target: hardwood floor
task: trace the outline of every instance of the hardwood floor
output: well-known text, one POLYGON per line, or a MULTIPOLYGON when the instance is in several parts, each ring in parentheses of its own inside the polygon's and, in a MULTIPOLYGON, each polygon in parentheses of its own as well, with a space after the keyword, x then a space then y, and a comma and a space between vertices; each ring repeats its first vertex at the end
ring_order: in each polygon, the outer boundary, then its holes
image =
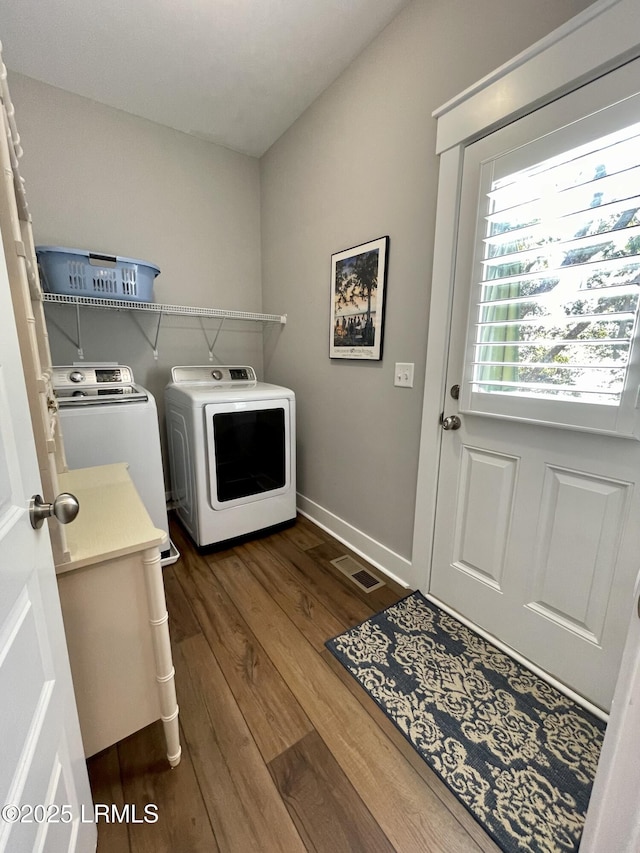
POLYGON ((171 536, 183 556, 164 572, 178 694, 183 759, 173 771, 166 762, 161 724, 154 724, 88 760, 94 802, 135 805, 137 820, 142 821, 146 804, 157 805, 158 822, 99 823, 99 853, 226 853, 320 851, 324 853, 419 853, 497 853, 498 848, 323 645, 326 640, 407 594, 393 583, 365 594, 329 562, 348 550, 301 516, 294 527, 223 551, 199 555, 178 522, 171 521, 171 536))

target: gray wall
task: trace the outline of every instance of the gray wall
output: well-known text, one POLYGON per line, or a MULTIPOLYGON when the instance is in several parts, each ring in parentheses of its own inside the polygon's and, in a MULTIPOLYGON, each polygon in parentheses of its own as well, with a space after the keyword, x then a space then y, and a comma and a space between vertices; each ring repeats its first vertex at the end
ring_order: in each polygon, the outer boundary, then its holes
MULTIPOLYGON (((261 312, 259 161, 12 73, 9 83, 24 151, 22 165, 37 244, 86 249, 151 261, 162 270, 154 285, 156 302, 261 312)), ((156 362, 146 337, 155 340, 156 318, 136 315, 142 332, 130 313, 83 309, 81 315, 85 360, 116 361, 131 365, 136 379, 154 393, 162 419, 162 393, 174 364, 208 363, 208 347, 198 321, 193 318, 164 318, 159 335, 159 358, 156 362)), ((216 357, 223 363, 249 363, 262 372, 263 333, 260 324, 230 323, 224 327, 216 346, 216 357)), ((75 311, 68 307, 46 306, 54 364, 71 363, 79 358, 71 339, 76 340, 75 311)), ((213 341, 218 321, 206 321, 209 340, 213 341)))
MULTIPOLYGON (((9 81, 25 152, 21 168, 26 180, 37 243, 83 248, 145 259, 162 268, 155 287, 156 301, 288 314, 290 320, 284 329, 237 324, 221 334, 215 355, 220 362, 253 364, 265 379, 295 388, 298 408, 298 484, 302 495, 404 558, 411 556, 420 420, 423 389, 437 176, 432 110, 590 4, 583 0, 482 0, 414 0, 259 161, 13 74, 9 81), (332 253, 386 234, 390 241, 384 360, 373 364, 328 359, 330 258, 332 253), (416 363, 415 386, 409 390, 392 386, 395 361, 416 363)), ((132 365, 136 378, 156 395, 162 417, 162 392, 172 364, 207 363, 208 350, 196 319, 166 319, 160 331, 158 362, 130 314, 83 310, 85 360, 116 360, 132 365)), ((47 307, 53 356, 56 363, 75 361, 75 314, 68 309, 47 307)), ((155 337, 153 317, 141 318, 147 337, 155 337)))
POLYGON ((424 375, 438 167, 434 154, 436 126, 430 112, 590 4, 581 0, 482 0, 417 0, 406 8, 350 67, 277 142, 261 160, 263 310, 287 310, 290 322, 275 346, 264 348, 267 380, 292 387, 297 393, 299 440, 298 488, 301 494, 406 559, 411 553, 424 375), (390 237, 389 267, 383 361, 372 363, 332 360, 328 358, 330 254, 386 234, 390 237), (397 388, 392 384, 396 361, 416 363, 414 389, 397 388))

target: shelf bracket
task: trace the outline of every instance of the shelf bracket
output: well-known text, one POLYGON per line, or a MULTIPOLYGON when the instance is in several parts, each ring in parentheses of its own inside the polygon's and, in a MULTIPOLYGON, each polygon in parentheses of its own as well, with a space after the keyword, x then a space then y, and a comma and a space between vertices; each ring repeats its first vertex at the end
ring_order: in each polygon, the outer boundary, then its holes
POLYGON ((79 306, 75 306, 78 308, 76 315, 76 336, 75 338, 52 317, 50 315, 47 319, 47 325, 51 325, 55 327, 62 336, 74 346, 77 351, 79 359, 84 360, 84 354, 81 344, 80 333, 80 327, 79 306))
POLYGON ((208 347, 209 353, 209 361, 212 362, 214 361, 214 351, 217 340, 219 335, 221 331, 226 318, 222 317, 219 325, 216 331, 214 339, 212 343, 209 342, 208 336, 203 323, 202 318, 199 318, 200 325, 208 347))
POLYGON ((132 312, 131 316, 136 325, 152 350, 154 359, 157 361, 159 357, 158 344, 160 329, 163 314, 162 310, 157 312, 157 322, 155 330, 155 335, 153 341, 151 339, 136 317, 136 312, 132 312))
POLYGON ((158 351, 158 344, 160 329, 163 314, 161 310, 158 314, 158 318, 155 336, 153 348, 153 352, 154 358, 157 362, 159 356, 158 351))
POLYGON ((79 303, 76 306, 76 317, 77 339, 77 348, 78 356, 80 360, 84 360, 84 353, 82 345, 81 330, 80 307, 79 303))

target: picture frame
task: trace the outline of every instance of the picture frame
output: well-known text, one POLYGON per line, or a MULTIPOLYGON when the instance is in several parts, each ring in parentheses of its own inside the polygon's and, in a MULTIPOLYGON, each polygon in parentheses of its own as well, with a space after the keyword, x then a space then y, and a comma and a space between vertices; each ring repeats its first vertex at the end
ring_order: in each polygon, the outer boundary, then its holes
POLYGON ((388 260, 389 236, 384 236, 331 255, 331 296, 330 359, 382 360, 384 317, 388 260))

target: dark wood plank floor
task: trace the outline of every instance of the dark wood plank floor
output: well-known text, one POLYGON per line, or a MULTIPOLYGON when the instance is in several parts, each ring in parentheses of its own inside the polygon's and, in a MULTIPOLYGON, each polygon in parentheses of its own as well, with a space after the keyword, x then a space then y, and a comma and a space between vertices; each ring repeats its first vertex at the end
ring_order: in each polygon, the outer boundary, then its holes
POLYGON ((324 641, 404 596, 406 591, 391 583, 365 594, 329 562, 348 550, 301 516, 292 528, 207 555, 199 555, 178 523, 171 522, 171 535, 183 556, 164 572, 179 703, 183 759, 172 771, 166 761, 161 723, 154 724, 88 760, 94 802, 135 805, 138 819, 149 802, 158 806, 157 823, 99 823, 99 853, 228 853, 317 851, 327 853, 394 851, 401 853, 497 853, 497 847, 406 742, 393 725, 325 649, 324 641))

